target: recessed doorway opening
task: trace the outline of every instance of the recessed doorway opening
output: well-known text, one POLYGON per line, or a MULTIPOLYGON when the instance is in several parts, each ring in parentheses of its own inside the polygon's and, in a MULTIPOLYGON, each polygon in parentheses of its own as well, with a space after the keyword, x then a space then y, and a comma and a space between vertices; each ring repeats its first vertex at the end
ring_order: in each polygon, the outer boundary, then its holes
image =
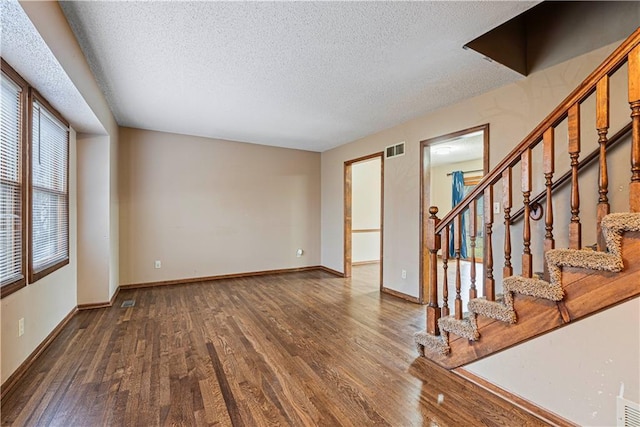
MULTIPOLYGON (((438 207, 438 218, 442 218, 468 194, 481 180, 488 171, 489 165, 489 124, 475 127, 429 139, 421 142, 421 253, 421 297, 428 295, 429 277, 430 273, 428 251, 424 250, 426 235, 426 225, 430 206, 438 207)), ((479 200, 475 224, 478 226, 473 232, 469 228, 471 223, 468 210, 462 217, 462 238, 461 257, 463 261, 463 275, 467 264, 474 264, 474 268, 481 269, 484 257, 484 229, 482 216, 484 209, 479 200), (467 238, 473 234, 474 239, 467 238)), ((442 248, 438 254, 439 264, 444 250, 452 257, 453 247, 453 239, 449 238, 450 248, 442 248)), ((443 274, 442 269, 438 268, 438 274, 443 274)), ((455 269, 450 269, 449 273, 453 274, 455 269)), ((437 283, 443 283, 440 278, 437 283)))

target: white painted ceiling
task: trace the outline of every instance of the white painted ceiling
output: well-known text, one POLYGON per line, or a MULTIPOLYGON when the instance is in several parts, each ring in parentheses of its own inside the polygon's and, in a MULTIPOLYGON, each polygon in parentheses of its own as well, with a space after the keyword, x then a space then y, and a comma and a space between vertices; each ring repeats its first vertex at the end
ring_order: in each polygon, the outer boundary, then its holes
POLYGON ((516 73, 461 47, 469 41, 535 5, 538 1, 412 2, 61 2, 62 7, 119 124, 125 126, 317 151, 323 151, 393 126, 436 109, 485 92, 522 78, 516 73))

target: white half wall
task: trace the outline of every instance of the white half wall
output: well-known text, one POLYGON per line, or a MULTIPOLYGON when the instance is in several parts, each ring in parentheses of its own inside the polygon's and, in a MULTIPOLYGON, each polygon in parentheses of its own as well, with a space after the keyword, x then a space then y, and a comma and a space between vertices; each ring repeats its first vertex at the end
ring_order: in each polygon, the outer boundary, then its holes
POLYGON ((467 366, 466 369, 513 393, 518 395, 582 426, 616 426, 616 397, 624 383, 625 398, 640 404, 640 297, 530 341, 467 366))

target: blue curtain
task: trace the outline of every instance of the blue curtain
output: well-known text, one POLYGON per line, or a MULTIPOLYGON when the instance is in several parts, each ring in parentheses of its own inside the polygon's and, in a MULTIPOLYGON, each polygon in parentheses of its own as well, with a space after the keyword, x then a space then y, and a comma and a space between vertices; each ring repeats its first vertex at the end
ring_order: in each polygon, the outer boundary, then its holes
MULTIPOLYGON (((464 179, 462 171, 454 171, 452 174, 452 209, 464 199, 464 179)), ((461 258, 467 258, 467 249, 465 219, 465 215, 461 215, 461 258)), ((453 225, 450 230, 449 249, 449 257, 455 257, 454 234, 453 225)))

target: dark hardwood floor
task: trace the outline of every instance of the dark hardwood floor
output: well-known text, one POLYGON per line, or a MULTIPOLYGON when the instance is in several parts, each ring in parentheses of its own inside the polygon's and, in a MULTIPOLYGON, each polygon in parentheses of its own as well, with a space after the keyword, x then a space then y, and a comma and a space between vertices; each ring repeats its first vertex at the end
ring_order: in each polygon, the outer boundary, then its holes
POLYGON ((80 311, 25 375, 20 384, 2 401, 1 414, 2 425, 101 426, 211 425, 240 426, 285 425, 360 426, 379 425, 402 426, 505 426, 546 425, 536 418, 418 356, 411 335, 425 326, 425 308, 381 293, 369 284, 378 266, 355 267, 353 279, 340 279, 323 272, 305 272, 212 282, 121 291, 113 308, 80 311), (135 308, 120 308, 122 301, 135 298, 135 308))

